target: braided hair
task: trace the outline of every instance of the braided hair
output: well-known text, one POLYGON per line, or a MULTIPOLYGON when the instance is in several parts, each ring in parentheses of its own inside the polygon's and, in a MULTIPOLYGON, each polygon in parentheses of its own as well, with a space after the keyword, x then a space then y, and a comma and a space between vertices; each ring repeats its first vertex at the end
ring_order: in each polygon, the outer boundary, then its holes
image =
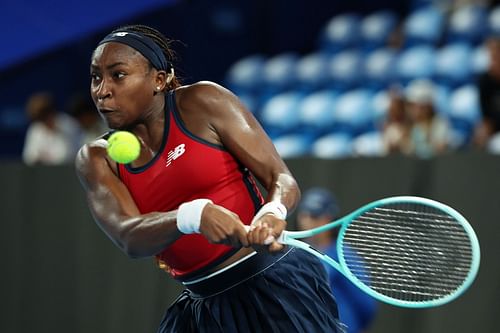
MULTIPOLYGON (((154 41, 162 50, 167 60, 171 65, 171 70, 172 74, 174 73, 172 64, 177 58, 175 51, 172 49, 171 45, 173 41, 164 36, 161 32, 151 27, 144 25, 137 24, 133 25, 127 25, 113 30, 113 32, 125 31, 136 32, 148 37, 154 41)), ((174 75, 167 88, 169 90, 173 89, 182 85, 178 77, 174 75)))

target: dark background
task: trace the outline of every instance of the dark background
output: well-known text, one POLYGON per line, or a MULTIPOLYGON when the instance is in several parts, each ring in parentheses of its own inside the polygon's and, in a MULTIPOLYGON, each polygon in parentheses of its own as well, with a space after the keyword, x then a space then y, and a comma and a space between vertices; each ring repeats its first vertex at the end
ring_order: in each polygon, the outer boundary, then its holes
MULTIPOLYGON (((13 162, 0 165, 0 182, 5 190, 0 193, 2 229, 0 233, 0 250, 4 258, 0 278, 0 332, 154 332, 166 308, 180 291, 179 286, 164 273, 155 267, 152 259, 129 259, 115 247, 93 221, 86 206, 84 195, 72 167, 42 167, 30 168, 13 162)), ((332 161, 312 159, 299 159, 287 161, 303 189, 320 185, 326 186, 336 192, 343 215, 373 200, 395 195, 420 195, 441 201, 457 209, 469 220, 476 231, 481 244, 482 258, 479 274, 471 288, 460 298, 447 305, 430 309, 402 309, 382 304, 371 332, 441 333, 446 332, 496 332, 498 312, 500 308, 500 267, 497 261, 500 253, 499 199, 500 187, 500 157, 471 153, 449 155, 426 161, 399 157, 372 159, 351 159, 332 161)), ((295 219, 292 215, 289 228, 293 229, 295 219)))
POLYGON ((24 118, 24 109, 27 98, 35 92, 50 91, 55 95, 58 108, 65 111, 69 97, 78 92, 88 93, 90 83, 89 66, 91 54, 98 42, 115 27, 127 24, 144 24, 153 26, 161 31, 168 37, 179 42, 174 44, 179 60, 176 64, 176 74, 183 78, 184 83, 190 83, 200 80, 210 80, 223 84, 228 68, 239 59, 252 54, 261 54, 268 57, 290 51, 305 54, 317 49, 320 32, 329 19, 340 13, 353 12, 363 15, 382 9, 389 9, 403 17, 410 6, 409 1, 384 0, 375 1, 365 0, 336 1, 324 0, 238 0, 191 0, 187 1, 165 0, 147 0, 140 6, 136 0, 100 0, 73 1, 53 0, 45 2, 8 0, 0 0, 0 27, 4 32, 4 36, 0 36, 0 48, 4 55, 0 57, 0 121, 15 123, 15 127, 0 129, 0 158, 18 159, 21 153, 28 121, 24 118), (20 119, 14 115, 21 115, 20 119))

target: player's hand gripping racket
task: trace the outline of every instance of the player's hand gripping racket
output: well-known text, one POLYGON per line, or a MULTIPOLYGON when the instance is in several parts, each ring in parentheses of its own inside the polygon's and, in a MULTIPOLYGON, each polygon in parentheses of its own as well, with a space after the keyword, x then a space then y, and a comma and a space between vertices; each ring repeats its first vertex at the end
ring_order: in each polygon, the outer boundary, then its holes
POLYGON ((396 306, 421 308, 440 305, 451 301, 460 295, 470 286, 478 271, 480 260, 480 250, 478 241, 473 229, 462 215, 447 205, 425 198, 405 196, 382 199, 366 205, 346 216, 321 227, 303 231, 284 231, 277 241, 300 248, 314 255, 338 270, 365 292, 377 299, 396 306), (341 226, 337 242, 338 262, 313 248, 308 244, 296 239, 309 237, 333 228, 341 226))

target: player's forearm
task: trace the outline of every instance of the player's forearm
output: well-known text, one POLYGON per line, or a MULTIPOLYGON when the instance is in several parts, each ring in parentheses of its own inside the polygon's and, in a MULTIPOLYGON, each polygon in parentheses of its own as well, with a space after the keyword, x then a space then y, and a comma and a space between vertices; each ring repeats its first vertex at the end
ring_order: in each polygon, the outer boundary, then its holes
POLYGON ((293 211, 297 205, 300 199, 300 190, 295 179, 289 174, 285 173, 280 173, 273 181, 269 190, 268 193, 267 201, 278 201, 285 205, 288 211, 289 212, 293 211))
POLYGON ((118 245, 128 256, 136 258, 152 256, 160 252, 165 248, 177 240, 183 234, 177 229, 176 218, 176 211, 165 213, 161 213, 157 212, 146 214, 131 218, 122 221, 120 230, 118 236, 118 245))

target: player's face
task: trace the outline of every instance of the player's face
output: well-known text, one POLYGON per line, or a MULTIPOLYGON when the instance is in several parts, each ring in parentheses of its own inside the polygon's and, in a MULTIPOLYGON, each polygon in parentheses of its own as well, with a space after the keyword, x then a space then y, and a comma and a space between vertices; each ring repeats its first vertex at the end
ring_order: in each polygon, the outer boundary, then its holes
POLYGON ((153 71, 149 66, 147 59, 134 49, 126 45, 112 42, 100 45, 93 53, 91 64, 91 95, 99 112, 110 128, 117 129, 127 128, 139 122, 152 111, 153 104, 154 80, 153 71))

